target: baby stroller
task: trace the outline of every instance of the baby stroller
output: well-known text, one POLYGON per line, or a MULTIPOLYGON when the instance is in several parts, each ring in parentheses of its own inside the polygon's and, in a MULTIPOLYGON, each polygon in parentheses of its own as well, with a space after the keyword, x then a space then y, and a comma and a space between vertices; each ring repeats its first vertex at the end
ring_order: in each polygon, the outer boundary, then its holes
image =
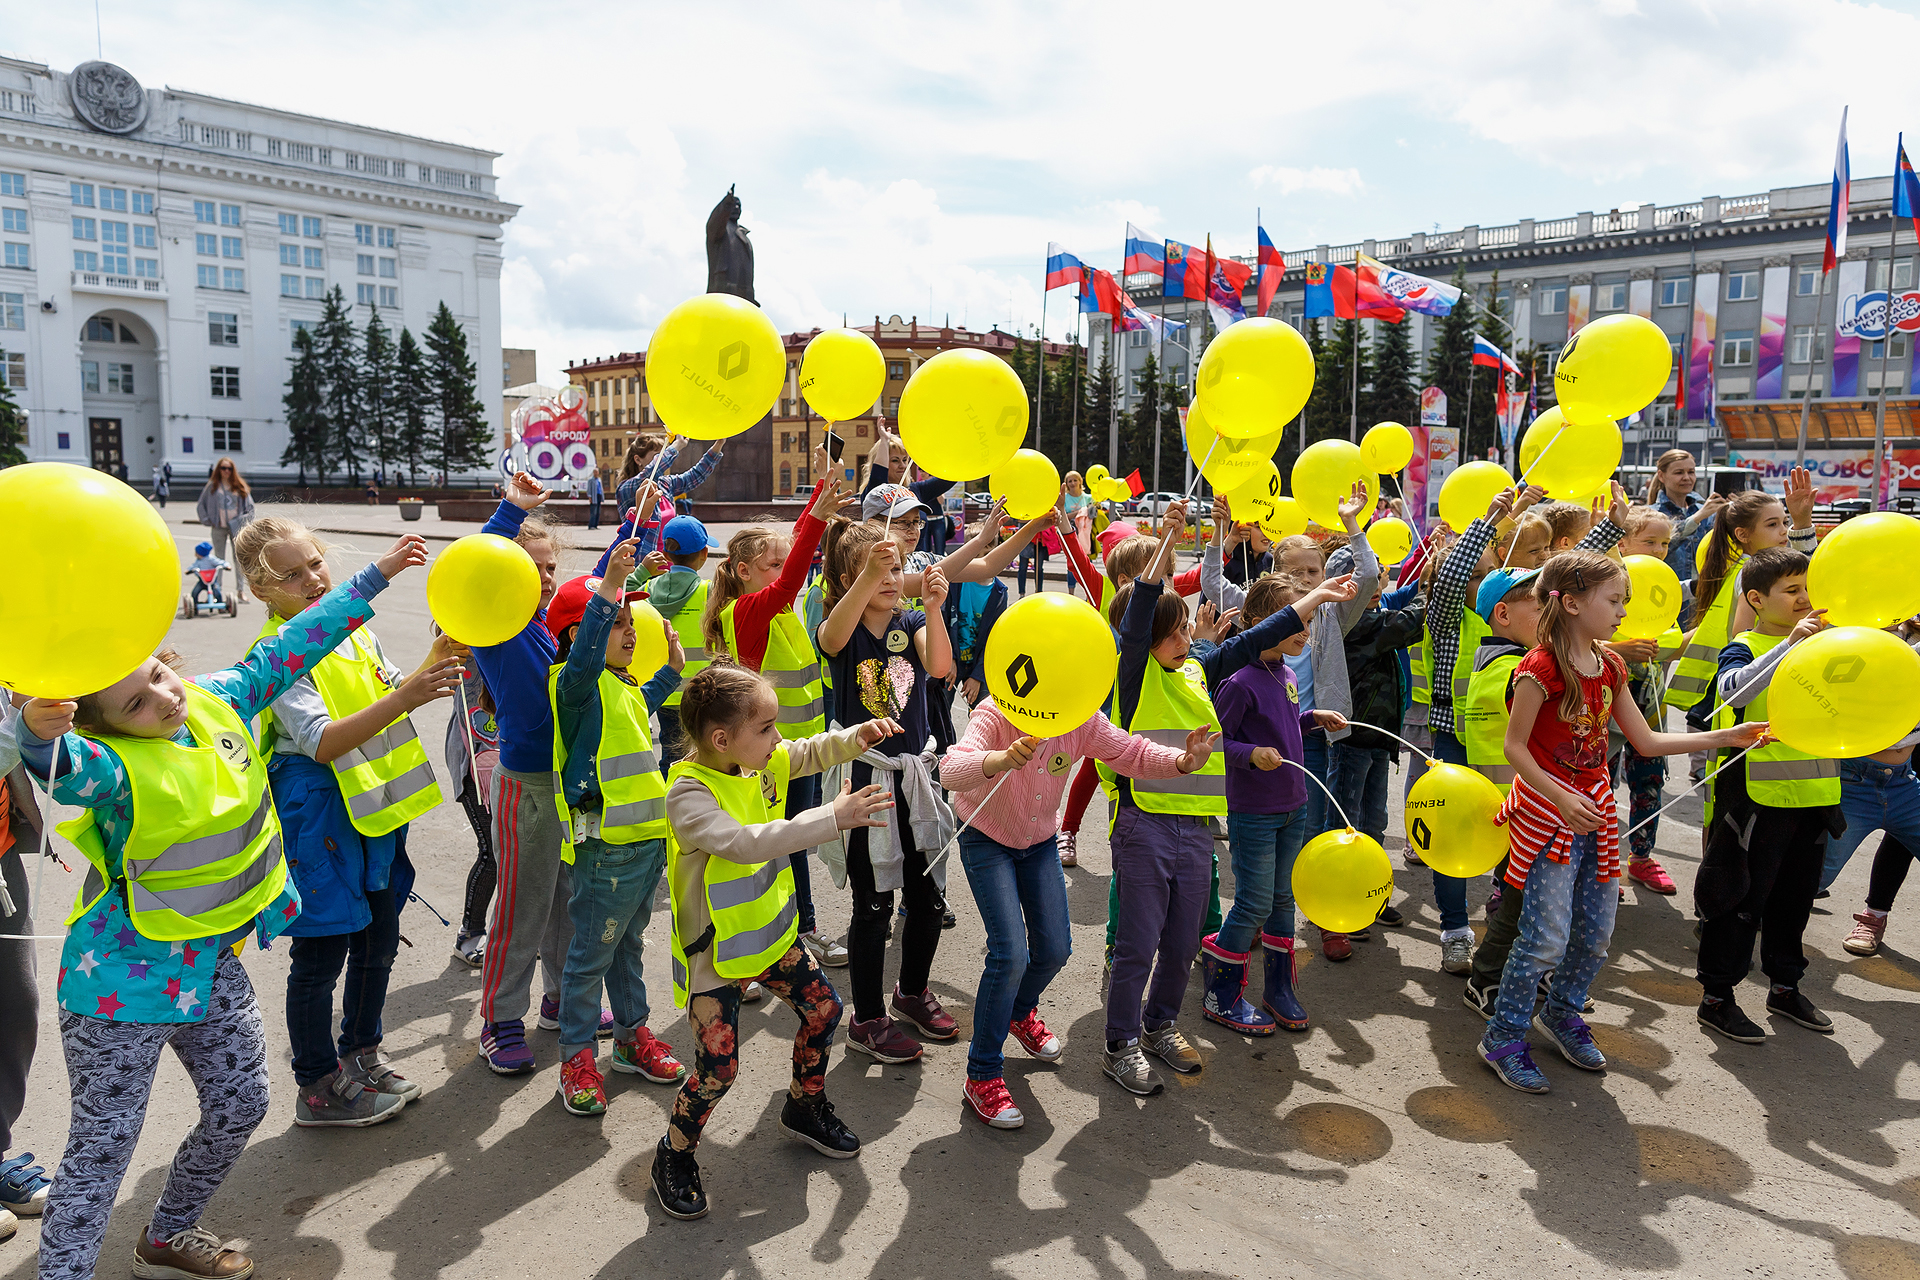
MULTIPOLYGON (((229 617, 237 617, 239 603, 227 591, 225 563, 216 563, 213 567, 205 568, 190 567, 183 572, 187 581, 181 596, 179 618, 186 619, 224 614, 229 617), (201 594, 196 598, 195 592, 203 588, 201 594)), ((202 555, 211 550, 210 545, 202 544, 206 549, 202 555)))

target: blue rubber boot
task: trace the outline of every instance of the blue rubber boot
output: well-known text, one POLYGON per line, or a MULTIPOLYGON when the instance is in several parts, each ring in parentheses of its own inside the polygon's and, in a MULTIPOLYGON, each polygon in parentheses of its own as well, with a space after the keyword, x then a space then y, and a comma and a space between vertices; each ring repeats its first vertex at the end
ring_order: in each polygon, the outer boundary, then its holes
POLYGON ((1267 1037, 1275 1032, 1274 1021, 1264 1012, 1244 999, 1244 993, 1248 979, 1249 954, 1228 952, 1220 947, 1215 934, 1202 939, 1202 957, 1205 992, 1203 1011, 1205 1018, 1243 1034, 1267 1037))
POLYGON ((1295 939, 1262 934, 1265 967, 1262 1006, 1280 1027, 1292 1032, 1305 1032, 1310 1026, 1309 1016, 1295 994, 1295 939))

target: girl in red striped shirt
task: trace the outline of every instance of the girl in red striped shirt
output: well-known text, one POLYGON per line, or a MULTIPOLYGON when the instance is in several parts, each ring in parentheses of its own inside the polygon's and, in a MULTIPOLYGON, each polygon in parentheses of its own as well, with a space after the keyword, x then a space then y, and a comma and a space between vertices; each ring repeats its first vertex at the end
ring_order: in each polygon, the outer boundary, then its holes
POLYGON ((1510 716, 1504 750, 1517 778, 1495 821, 1508 824, 1513 838, 1506 882, 1526 895, 1515 943, 1504 968, 1496 1007, 1480 1046, 1481 1056, 1510 1087, 1535 1094, 1548 1091, 1548 1081, 1531 1060, 1526 1036, 1530 1020, 1573 1065, 1598 1072, 1607 1064, 1580 1015, 1591 983, 1604 961, 1614 922, 1620 873, 1618 819, 1606 761, 1609 720, 1643 758, 1709 749, 1744 749, 1765 735, 1764 723, 1699 734, 1654 732, 1627 691, 1625 663, 1604 646, 1624 618, 1631 585, 1620 563, 1593 551, 1566 551, 1553 556, 1533 583, 1541 611, 1537 645, 1516 668, 1507 693, 1510 716), (1546 1007, 1537 1017, 1533 1011, 1538 982, 1550 970, 1553 976, 1546 1007))

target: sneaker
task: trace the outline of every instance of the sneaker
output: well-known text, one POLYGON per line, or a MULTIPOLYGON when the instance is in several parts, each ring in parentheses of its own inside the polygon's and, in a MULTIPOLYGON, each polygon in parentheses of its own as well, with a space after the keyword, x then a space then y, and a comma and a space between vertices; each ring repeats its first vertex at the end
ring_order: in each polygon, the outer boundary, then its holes
POLYGON ((380 1093, 397 1095, 411 1102, 421 1094, 421 1086, 396 1072, 380 1048, 376 1046, 358 1051, 343 1061, 342 1065, 350 1076, 364 1087, 380 1093))
MULTIPOLYGON (((559 1015, 559 1000, 557 996, 543 995, 536 1025, 543 1030, 556 1031, 560 1028, 559 1015)), ((596 1035, 598 1039, 612 1039, 617 1031, 610 1009, 602 1008, 596 1035)))
POLYGON ((849 962, 849 955, 844 939, 830 940, 817 929, 800 935, 800 942, 823 967, 846 967, 849 962))
POLYGON ((860 1051, 884 1063, 895 1064, 909 1062, 920 1058, 924 1051, 921 1045, 898 1028, 890 1017, 884 1015, 879 1018, 863 1022, 856 1019, 850 1022, 847 1038, 847 1049, 860 1051))
POLYGON ((836 1117, 833 1105, 823 1094, 809 1094, 797 1099, 789 1093, 781 1111, 779 1126, 783 1132, 830 1158, 847 1159, 857 1156, 860 1150, 860 1140, 836 1117))
POLYGON ((1564 1058, 1575 1066, 1591 1071, 1603 1071, 1607 1065, 1604 1055, 1593 1042, 1591 1032, 1584 1020, 1576 1015, 1570 1015, 1556 1024, 1549 1024, 1544 1013, 1534 1016, 1533 1026, 1551 1039, 1564 1058))
POLYGON ((651 1170, 651 1181, 654 1192, 664 1212, 673 1217, 684 1220, 698 1219, 707 1215, 709 1207, 701 1182, 698 1164, 692 1151, 680 1152, 673 1149, 664 1136, 658 1144, 651 1170))
POLYGON ((1498 985, 1481 988, 1469 980, 1464 989, 1462 998, 1465 1005, 1484 1020, 1490 1021, 1493 1016, 1499 993, 1498 985))
POLYGON ((558 1092, 564 1107, 570 1114, 588 1116, 602 1115, 607 1109, 607 1101, 603 1077, 596 1065, 594 1047, 588 1046, 581 1049, 574 1055, 561 1064, 558 1092))
POLYGON ((766 992, 758 981, 749 981, 742 990, 741 999, 743 1003, 756 1003, 763 999, 766 992))
POLYGON ((1012 1024, 1010 1030, 1025 1052, 1031 1057, 1050 1064, 1058 1063, 1063 1058, 1064 1050, 1062 1043, 1046 1026, 1034 1009, 1027 1017, 1012 1024))
POLYGON ((1403 851, 1402 856, 1403 865, 1410 869, 1423 867, 1426 865, 1420 855, 1413 847, 1409 846, 1403 851))
POLYGON ((1063 831, 1056 838, 1060 864, 1063 868, 1077 867, 1077 832, 1063 831))
POLYGON ((958 1022, 947 1013, 929 989, 916 996, 906 997, 897 985, 889 1003, 892 1012, 912 1023, 927 1037, 941 1041, 949 1041, 958 1037, 958 1022))
POLYGON ((1378 914, 1377 919, 1379 923, 1387 927, 1398 928, 1404 926, 1406 919, 1402 913, 1390 905, 1383 905, 1378 914))
POLYGON ((1700 1024, 1733 1041, 1746 1044, 1763 1044, 1766 1038, 1766 1032, 1743 1013, 1732 998, 1719 1001, 1703 1001, 1696 1012, 1700 1024))
POLYGON ((295 1124, 301 1127, 363 1127, 393 1119, 405 1105, 406 1099, 398 1095, 378 1092, 353 1079, 341 1065, 331 1073, 310 1084, 299 1087, 296 1103, 295 1124))
POLYGON ((1820 889, 1813 897, 1815 901, 1824 900, 1831 897, 1831 891, 1828 889, 1820 889))
POLYGON ((950 930, 957 927, 957 918, 955 914, 952 910, 948 909, 943 911, 942 918, 942 930, 950 930))
POLYGON ((490 1070, 500 1075, 513 1075, 531 1072, 535 1067, 534 1057, 525 1040, 524 1023, 518 1019, 483 1024, 480 1040, 480 1052, 490 1070))
POLYGON ((22 1217, 41 1216, 51 1183, 43 1167, 34 1163, 31 1151, 22 1153, 0 1164, 0 1208, 22 1217))
POLYGON ((1496 881, 1485 904, 1485 913, 1490 919, 1498 912, 1504 895, 1504 881, 1496 881))
POLYGON ((1199 1052, 1193 1048, 1172 1022, 1162 1028, 1146 1030, 1142 1039, 1145 1049, 1161 1059, 1169 1068, 1181 1074, 1193 1074, 1199 1072, 1204 1064, 1199 1052))
POLYGON ((1470 934, 1443 941, 1442 948, 1441 966, 1444 972, 1456 975, 1465 975, 1472 971, 1472 954, 1474 940, 1470 934))
POLYGON ((1766 1001, 1767 1012, 1784 1017, 1808 1029, 1824 1034, 1834 1034, 1834 1025, 1832 1020, 1815 1006, 1796 987, 1785 991, 1771 990, 1766 1001))
POLYGON ((967 1080, 963 1087, 963 1097, 976 1116, 991 1127, 999 1129, 1017 1129, 1024 1125, 1024 1116, 1015 1105, 1005 1084, 1004 1077, 988 1080, 967 1080))
POLYGON ((197 1280, 206 1276, 223 1280, 244 1280, 254 1274, 254 1263, 246 1255, 227 1247, 218 1237, 196 1225, 177 1232, 159 1244, 152 1240, 150 1227, 143 1230, 134 1255, 132 1274, 142 1280, 197 1280))
POLYGON ((686 1069, 672 1054, 665 1042, 643 1027, 637 1030, 635 1041, 615 1041, 611 1065, 615 1072, 640 1075, 656 1084, 673 1084, 682 1079, 686 1069))
POLYGON ((1480 1056, 1496 1073, 1502 1082, 1519 1091, 1537 1094, 1547 1093, 1551 1087, 1549 1081, 1537 1068, 1531 1058, 1529 1046, 1524 1039, 1499 1046, 1490 1046, 1484 1038, 1479 1045, 1480 1056))
POLYGON ((1347 935, 1329 932, 1323 929, 1321 933, 1323 957, 1332 962, 1344 962, 1352 956, 1351 942, 1347 935))
POLYGON ((1865 956, 1875 954, 1880 947, 1888 918, 1886 914, 1876 915, 1870 911, 1863 911, 1853 917, 1856 925, 1841 943, 1845 950, 1854 955, 1865 956))
POLYGON ((0 1208, 0 1243, 10 1239, 18 1232, 18 1219, 13 1212, 4 1208, 0 1208))
POLYGON ((480 969, 484 962, 486 938, 485 933, 471 934, 462 931, 457 935, 453 950, 454 957, 471 969, 480 969))
POLYGON ((1140 1096, 1153 1096, 1162 1092, 1164 1085, 1146 1061, 1139 1039, 1125 1041, 1118 1050, 1107 1048, 1102 1051, 1102 1073, 1130 1092, 1140 1096))
POLYGON ((1659 862, 1651 858, 1629 860, 1628 876, 1648 890, 1661 895, 1674 895, 1677 890, 1672 878, 1659 862))

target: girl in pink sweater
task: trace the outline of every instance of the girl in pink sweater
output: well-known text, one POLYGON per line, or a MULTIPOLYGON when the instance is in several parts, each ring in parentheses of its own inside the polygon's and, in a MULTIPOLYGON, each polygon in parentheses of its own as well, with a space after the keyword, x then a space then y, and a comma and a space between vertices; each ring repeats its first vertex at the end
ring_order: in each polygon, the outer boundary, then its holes
POLYGON ((1070 924, 1064 878, 1057 852, 1055 819, 1070 772, 1081 758, 1103 760, 1118 774, 1147 780, 1196 771, 1208 756, 1208 728, 1202 726, 1184 753, 1123 731, 1098 714, 1070 733, 1041 740, 1021 734, 989 700, 974 710, 964 735, 942 760, 939 774, 959 819, 971 823, 959 836, 960 858, 987 930, 987 957, 976 999, 964 1097, 976 1115, 994 1128, 1013 1129, 1025 1123, 1004 1082, 1004 1042, 1010 1030, 1030 1057, 1057 1064, 1064 1049, 1037 1014, 1038 999, 1070 956, 1070 924))

